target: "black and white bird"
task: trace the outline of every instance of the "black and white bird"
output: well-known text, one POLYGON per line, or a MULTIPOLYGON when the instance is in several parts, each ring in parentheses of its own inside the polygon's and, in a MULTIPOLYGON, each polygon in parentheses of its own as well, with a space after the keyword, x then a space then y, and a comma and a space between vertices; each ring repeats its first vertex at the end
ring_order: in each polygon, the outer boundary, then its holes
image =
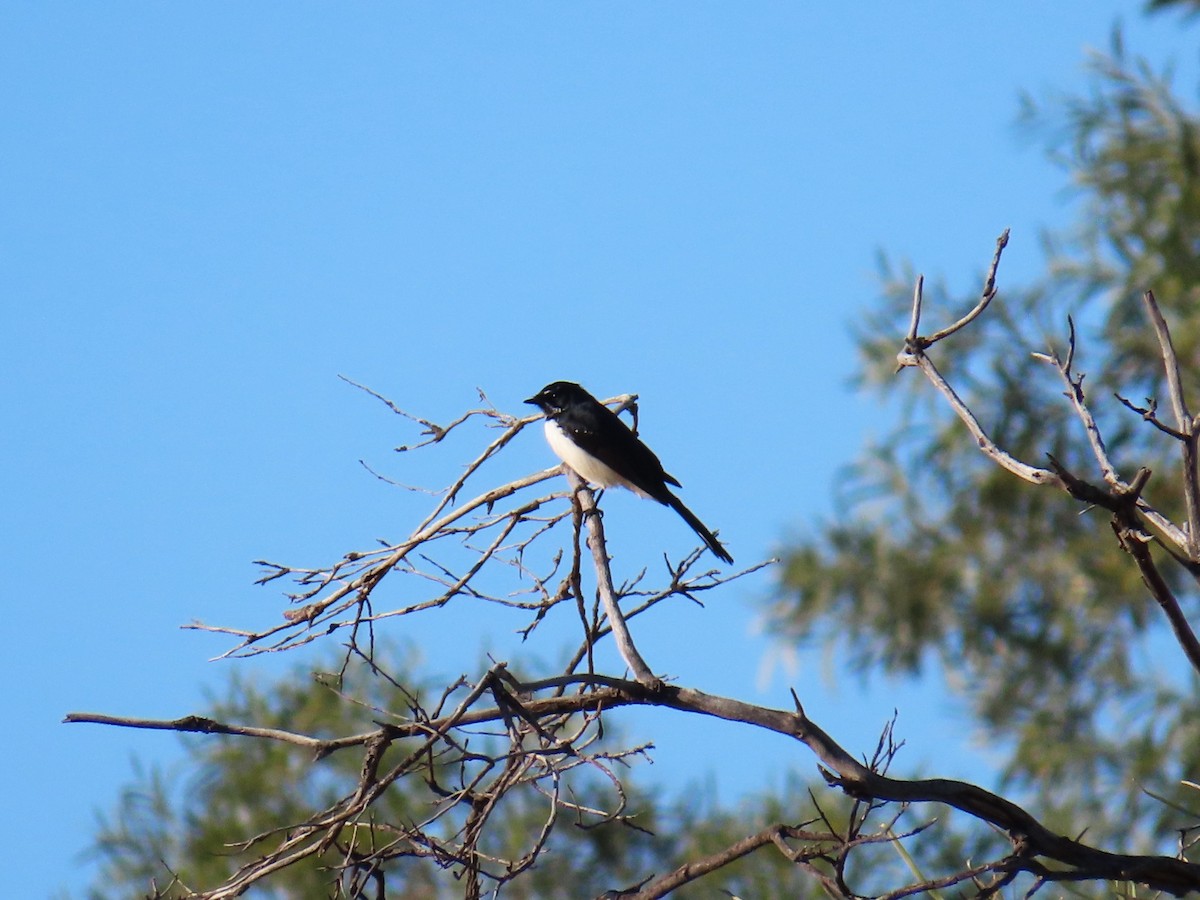
POLYGON ((733 559, 714 535, 668 488, 668 484, 680 487, 680 483, 665 471, 659 459, 612 410, 602 404, 579 384, 559 380, 548 385, 524 402, 538 406, 546 414, 545 433, 550 447, 559 458, 584 479, 603 487, 619 485, 673 508, 696 533, 720 560, 732 565, 733 559))

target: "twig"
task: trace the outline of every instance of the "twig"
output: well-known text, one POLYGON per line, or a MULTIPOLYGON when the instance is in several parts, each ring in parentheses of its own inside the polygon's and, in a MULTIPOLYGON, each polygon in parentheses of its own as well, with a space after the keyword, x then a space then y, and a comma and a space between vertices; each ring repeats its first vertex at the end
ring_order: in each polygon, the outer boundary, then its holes
MULTIPOLYGON (((558 474, 560 470, 556 467, 535 473, 486 491, 435 521, 426 523, 405 541, 388 549, 388 555, 358 576, 343 583, 329 594, 299 610, 289 611, 286 622, 249 635, 243 631, 194 623, 182 627, 189 629, 213 631, 232 634, 244 638, 241 642, 220 655, 218 659, 242 655, 241 651, 279 633, 293 631, 298 627, 312 627, 323 614, 333 615, 355 604, 355 595, 362 591, 371 592, 378 582, 405 559, 413 549, 443 533, 454 523, 477 510, 489 508, 500 500, 510 496, 522 489, 549 479, 558 474), (341 600, 346 602, 334 608, 341 600)), ((266 649, 275 650, 293 646, 293 642, 284 640, 266 649)))
POLYGON ((973 309, 957 321, 927 338, 918 334, 923 300, 923 278, 918 278, 915 286, 909 332, 906 336, 903 350, 896 356, 899 367, 917 367, 947 400, 955 413, 966 426, 982 452, 1002 467, 1026 481, 1036 484, 1053 484, 1057 481, 1053 472, 1020 461, 999 447, 986 433, 974 415, 937 369, 925 351, 930 347, 965 327, 981 315, 996 294, 996 274, 1003 251, 1007 244, 1009 233, 1007 228, 997 240, 995 252, 986 277, 980 300, 973 309))
MULTIPOLYGON (((1124 508, 1126 498, 1135 497, 1138 511, 1143 514, 1152 525, 1183 552, 1187 552, 1187 533, 1142 498, 1140 487, 1135 489, 1121 478, 1110 458, 1098 426, 1087 404, 1083 383, 1085 376, 1074 371, 1073 366, 1076 350, 1076 332, 1073 319, 1068 315, 1068 352, 1066 361, 1060 359, 1056 353, 1033 353, 1034 358, 1047 362, 1055 367, 1067 388, 1064 394, 1071 402, 1083 426, 1091 448, 1105 480, 1110 486, 1114 497, 1120 497, 1119 505, 1124 508)), ((1052 468, 1061 476, 1057 461, 1052 468)), ((1071 490, 1070 484, 1062 483, 1063 489, 1071 490)), ((1114 508, 1105 502, 1105 508, 1114 508)))
POLYGON ((821 844, 839 844, 842 840, 837 834, 826 832, 813 832, 782 824, 773 824, 728 846, 717 852, 685 863, 666 875, 651 881, 635 893, 629 894, 630 900, 658 900, 682 886, 721 868, 768 845, 780 847, 792 862, 813 858, 825 852, 821 844), (787 846, 786 839, 804 840, 817 845, 799 850, 787 846))
POLYGON ((1152 291, 1146 291, 1143 296, 1144 306, 1157 336, 1165 374, 1176 421, 1176 428, 1183 437, 1181 444, 1183 457, 1184 493, 1188 518, 1187 547, 1189 560, 1200 563, 1200 473, 1197 468, 1197 443, 1200 432, 1188 409, 1182 383, 1178 360, 1167 323, 1156 301, 1152 291))
POLYGON ((1059 484, 1054 472, 1022 462, 998 446, 986 433, 974 415, 936 368, 931 359, 922 351, 906 351, 898 357, 901 366, 914 366, 919 368, 939 393, 945 397, 955 413, 968 429, 981 451, 1004 469, 1033 484, 1059 484))
POLYGON ((188 716, 173 720, 159 720, 113 716, 99 713, 73 712, 67 714, 62 721, 66 723, 79 723, 96 724, 152 730, 168 730, 186 733, 220 734, 262 738, 291 744, 312 750, 316 756, 324 756, 332 749, 364 743, 369 735, 356 736, 336 741, 321 740, 297 733, 271 728, 225 724, 204 716, 188 716))
MULTIPOLYGON (((986 276, 980 299, 974 308, 956 322, 936 332, 926 340, 925 347, 931 346, 964 328, 981 315, 996 295, 996 276, 1002 254, 1008 243, 1010 230, 1006 228, 997 240, 993 257, 986 276)), ((919 316, 918 307, 915 311, 914 320, 919 316)), ((916 337, 914 328, 912 337, 916 337)))

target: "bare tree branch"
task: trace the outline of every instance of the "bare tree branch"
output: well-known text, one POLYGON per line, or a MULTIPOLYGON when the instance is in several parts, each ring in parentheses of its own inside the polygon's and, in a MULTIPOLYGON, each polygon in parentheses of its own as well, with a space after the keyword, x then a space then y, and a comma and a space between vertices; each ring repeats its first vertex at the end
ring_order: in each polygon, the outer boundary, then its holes
POLYGON ((1200 437, 1200 429, 1188 410, 1177 357, 1166 321, 1159 308, 1152 291, 1146 291, 1143 296, 1144 306, 1157 336, 1178 432, 1185 437, 1181 441, 1183 457, 1184 489, 1188 520, 1188 535, 1187 544, 1188 558, 1194 562, 1200 562, 1200 473, 1197 469, 1197 442, 1200 437))
MULTIPOLYGON (((1016 854, 1008 864, 1026 868, 1039 857, 1070 867, 1079 877, 1132 882, 1180 896, 1200 889, 1200 865, 1169 857, 1112 853, 1054 833, 1017 804, 978 786, 950 779, 896 779, 873 770, 856 759, 805 714, 799 705, 791 712, 759 706, 691 689, 667 685, 655 690, 637 682, 601 676, 582 676, 554 679, 555 686, 570 682, 592 687, 574 695, 520 700, 523 717, 538 721, 567 714, 610 710, 629 705, 658 706, 750 725, 794 738, 808 747, 824 766, 826 780, 852 797, 906 803, 941 803, 998 827, 1016 841, 1016 854)), ((384 725, 375 733, 342 739, 339 749, 359 743, 369 748, 406 737, 425 736, 431 742, 455 729, 505 719, 506 713, 498 707, 471 708, 504 668, 496 666, 485 675, 450 715, 438 720, 384 725)), ((399 766, 389 775, 379 779, 317 818, 307 829, 333 833, 335 824, 344 824, 360 814, 371 799, 399 776, 399 766)), ((277 735, 251 735, 231 725, 206 730, 299 742, 277 735)), ((289 861, 307 845, 298 832, 287 843, 289 861)), ((98 721, 97 717, 72 713, 69 722, 98 721)), ((132 720, 118 723, 140 727, 172 727, 171 723, 144 725, 132 720)), ((217 892, 198 896, 215 899, 235 895, 217 892)), ((520 692, 529 693, 541 685, 523 684, 520 692)))
MULTIPOLYGON (((996 294, 996 276, 1001 257, 1009 239, 1009 229, 1005 229, 997 240, 995 251, 986 276, 980 299, 976 306, 958 321, 936 332, 930 337, 924 340, 924 349, 950 336, 969 325, 984 312, 996 294)), ((915 304, 913 327, 910 333, 912 338, 916 339, 916 328, 919 318, 919 304, 915 304)))
POLYGON ((1121 545, 1134 559, 1144 582, 1152 595, 1164 612, 1178 641, 1194 670, 1200 673, 1200 642, 1187 620, 1178 601, 1154 561, 1148 545, 1148 535, 1134 527, 1117 525, 1114 521, 1114 529, 1121 545))
POLYGON ((1055 366, 1067 387, 1066 393, 1083 425, 1107 488, 1091 484, 1071 473, 1051 455, 1051 469, 1042 469, 1020 462, 988 438, 979 422, 925 354, 925 349, 962 328, 981 313, 995 292, 996 269, 1008 235, 1007 231, 999 238, 980 303, 964 319, 926 339, 918 334, 921 309, 922 279, 917 280, 910 327, 898 360, 901 367, 917 366, 949 403, 981 449, 996 464, 1031 483, 1056 485, 1081 501, 1108 509, 1114 514, 1114 526, 1123 547, 1132 555, 1146 584, 1164 612, 1179 643, 1193 668, 1200 672, 1200 644, 1172 592, 1160 574, 1145 544, 1152 537, 1146 532, 1139 515, 1158 531, 1166 549, 1200 582, 1200 474, 1197 470, 1197 443, 1200 439, 1200 424, 1192 420, 1185 401, 1177 359, 1165 321, 1151 291, 1143 299, 1159 342, 1178 428, 1171 430, 1156 420, 1153 407, 1143 411, 1123 401, 1167 433, 1180 439, 1184 450, 1184 494, 1188 515, 1188 527, 1181 528, 1143 500, 1142 493, 1151 472, 1141 468, 1131 483, 1121 479, 1109 457, 1101 432, 1086 404, 1083 386, 1084 376, 1073 371, 1076 343, 1074 324, 1069 318, 1068 357, 1063 361, 1055 353, 1033 355, 1055 366))
POLYGON ((576 501, 579 505, 589 533, 588 543, 592 552, 598 592, 619 651, 637 681, 653 689, 661 688, 662 682, 652 671, 637 650, 620 607, 613 585, 601 514, 596 506, 594 494, 581 477, 565 464, 563 470, 567 477, 576 501))
MULTIPOLYGON (((1076 333, 1073 320, 1068 316, 1069 335, 1067 360, 1062 360, 1054 353, 1034 353, 1033 357, 1052 364, 1059 373, 1066 387, 1064 394, 1070 401, 1084 427, 1088 440, 1105 481, 1109 484, 1122 510, 1126 507, 1126 498, 1132 498, 1141 514, 1182 552, 1186 552, 1187 534, 1143 499, 1140 487, 1136 490, 1121 478, 1110 458, 1099 428, 1087 404, 1083 387, 1085 374, 1075 372, 1073 365, 1076 347, 1076 333)), ((1141 469, 1137 477, 1148 478, 1150 473, 1141 469)), ((1056 463, 1051 467, 1062 478, 1063 474, 1056 463)), ((1059 485, 1070 492, 1070 484, 1064 480, 1059 485)), ((1079 479, 1072 477, 1072 483, 1079 485, 1079 479)), ((1100 503, 1107 508, 1112 508, 1108 504, 1100 503)))
POLYGON ((965 425, 982 451, 997 464, 1021 478, 1035 484, 1056 484, 1057 480, 1053 472, 1020 461, 999 447, 987 434, 974 415, 937 369, 925 351, 934 344, 960 330, 980 315, 995 294, 995 273, 1002 252, 1007 243, 1008 235, 1006 230, 997 243, 997 248, 981 300, 974 309, 961 319, 936 333, 932 338, 921 337, 918 333, 922 305, 923 279, 919 277, 914 291, 913 308, 910 331, 905 340, 904 349, 896 356, 899 367, 917 367, 946 399, 955 413, 965 425))
POLYGON ((691 861, 682 865, 667 875, 653 880, 636 892, 628 895, 633 900, 657 900, 684 885, 723 867, 766 846, 776 846, 793 863, 812 858, 824 852, 822 845, 843 843, 841 837, 832 833, 807 831, 800 827, 774 824, 702 859, 691 861), (809 842, 812 846, 796 849, 786 843, 789 839, 809 842))

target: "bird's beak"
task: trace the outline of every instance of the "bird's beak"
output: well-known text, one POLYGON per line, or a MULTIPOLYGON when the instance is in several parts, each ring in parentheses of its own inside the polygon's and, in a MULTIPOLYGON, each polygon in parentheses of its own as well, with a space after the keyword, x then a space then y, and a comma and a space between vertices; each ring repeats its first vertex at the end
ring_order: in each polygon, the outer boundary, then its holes
POLYGON ((535 397, 531 397, 533 398, 528 398, 523 401, 524 403, 533 405, 540 406, 540 401, 535 397))

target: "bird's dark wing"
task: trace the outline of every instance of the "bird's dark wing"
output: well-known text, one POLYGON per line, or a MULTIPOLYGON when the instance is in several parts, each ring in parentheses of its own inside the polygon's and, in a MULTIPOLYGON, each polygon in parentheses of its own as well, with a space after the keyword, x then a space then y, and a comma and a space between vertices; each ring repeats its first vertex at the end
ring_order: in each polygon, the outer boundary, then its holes
POLYGON ((652 498, 666 504, 671 496, 666 484, 679 486, 679 482, 665 472, 658 458, 624 423, 617 414, 597 401, 572 407, 569 415, 561 415, 557 422, 579 447, 602 462, 652 498))

